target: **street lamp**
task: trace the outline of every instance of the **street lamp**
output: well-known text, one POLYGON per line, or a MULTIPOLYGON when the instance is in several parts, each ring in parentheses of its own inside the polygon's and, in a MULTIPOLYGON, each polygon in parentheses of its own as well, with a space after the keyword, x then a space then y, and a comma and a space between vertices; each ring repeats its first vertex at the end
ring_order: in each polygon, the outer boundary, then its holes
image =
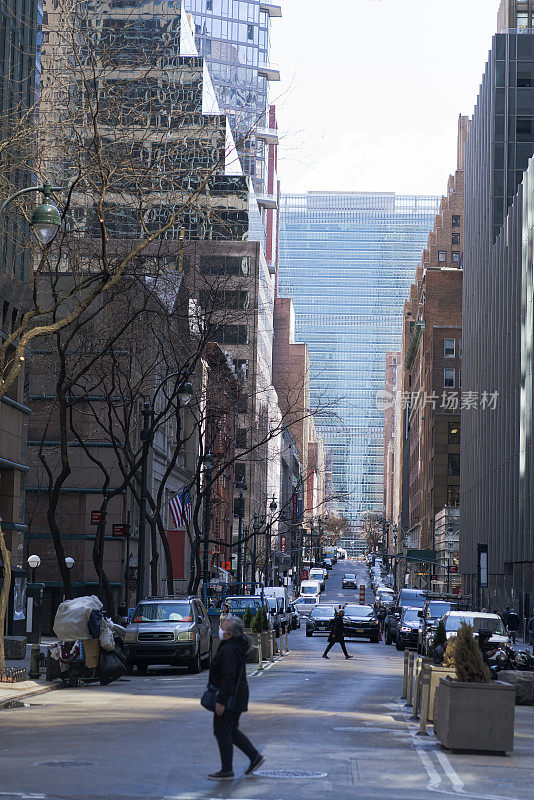
POLYGON ((207 601, 207 595, 209 579, 209 544, 210 524, 211 508, 210 510, 212 473, 214 466, 214 460, 209 450, 204 459, 204 463, 205 481, 206 489, 204 501, 204 536, 203 559, 203 584, 204 600, 207 601))
POLYGON ((70 571, 73 567, 75 563, 75 560, 71 557, 66 557, 65 560, 65 564, 68 570, 70 571))
POLYGON ((275 499, 274 494, 272 500, 269 505, 270 515, 268 526, 267 556, 268 574, 268 585, 273 585, 272 566, 272 540, 271 542, 273 517, 278 507, 275 499))
POLYGON ((34 585, 35 581, 35 570, 39 567, 41 563, 41 558, 37 555, 30 555, 27 560, 27 562, 32 571, 32 579, 31 581, 34 585))
POLYGON ((190 373, 186 371, 177 371, 163 378, 155 389, 151 402, 145 402, 142 410, 143 424, 140 434, 144 449, 141 464, 140 497, 139 504, 139 527, 138 550, 138 573, 136 597, 136 604, 139 604, 144 597, 145 538, 147 487, 147 475, 149 448, 148 444, 150 425, 154 418, 154 408, 158 393, 167 381, 174 378, 180 381, 178 389, 178 401, 181 406, 187 406, 195 392, 189 380, 190 373))
POLYGON ((236 515, 238 518, 238 540, 237 544, 238 548, 237 553, 237 583, 238 593, 240 593, 242 589, 242 578, 241 574, 242 570, 242 532, 244 512, 245 505, 243 492, 247 491, 247 487, 243 473, 236 482, 236 486, 235 488, 239 490, 239 497, 236 515))
POLYGON ((37 206, 34 211, 32 217, 31 225, 36 236, 43 246, 47 245, 53 240, 61 225, 61 217, 58 209, 56 205, 49 200, 53 191, 63 191, 63 187, 52 186, 46 183, 41 186, 35 186, 27 187, 16 192, 5 200, 0 207, 0 215, 11 202, 18 197, 24 194, 32 192, 41 192, 44 197, 44 202, 37 206))

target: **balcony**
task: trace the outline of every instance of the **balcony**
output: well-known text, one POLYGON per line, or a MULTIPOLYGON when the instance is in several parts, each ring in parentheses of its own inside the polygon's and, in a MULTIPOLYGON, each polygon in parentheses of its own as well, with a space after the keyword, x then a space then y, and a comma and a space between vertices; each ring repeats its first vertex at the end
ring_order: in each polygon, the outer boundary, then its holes
POLYGON ((259 127, 254 131, 257 138, 263 141, 269 145, 277 145, 279 141, 278 132, 277 128, 259 127))
POLYGON ((277 196, 274 194, 270 194, 266 192, 260 192, 256 194, 256 199, 259 207, 269 209, 277 209, 277 196))
POLYGON ((260 0, 260 11, 267 13, 271 18, 278 18, 282 17, 282 11, 281 7, 278 3, 272 2, 269 0, 260 0))
POLYGON ((270 65, 260 65, 258 68, 258 75, 265 77, 269 81, 277 82, 281 80, 280 70, 270 65))

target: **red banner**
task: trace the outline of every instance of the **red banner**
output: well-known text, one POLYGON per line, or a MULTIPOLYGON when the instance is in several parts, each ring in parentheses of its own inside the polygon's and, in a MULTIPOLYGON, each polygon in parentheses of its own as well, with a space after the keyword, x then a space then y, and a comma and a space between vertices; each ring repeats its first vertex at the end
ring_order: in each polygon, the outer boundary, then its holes
POLYGON ((173 575, 175 580, 185 579, 185 531, 173 531, 166 531, 170 551, 173 570, 173 575))
POLYGON ((281 538, 281 551, 285 553, 286 551, 286 538, 287 537, 283 536, 281 538))

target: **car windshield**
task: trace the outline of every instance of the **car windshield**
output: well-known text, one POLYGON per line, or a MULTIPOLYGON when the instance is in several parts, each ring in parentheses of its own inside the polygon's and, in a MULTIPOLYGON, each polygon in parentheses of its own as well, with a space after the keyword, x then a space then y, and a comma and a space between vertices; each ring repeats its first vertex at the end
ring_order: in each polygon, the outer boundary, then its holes
POLYGON ((169 621, 178 622, 188 622, 192 620, 192 611, 189 602, 179 603, 172 603, 141 603, 136 610, 133 621, 137 623, 158 622, 165 622, 169 621))
POLYGON ((317 587, 313 585, 309 585, 311 586, 302 586, 301 589, 301 594, 317 594, 317 587))
POLYGON ((441 619, 447 612, 451 610, 451 603, 443 602, 434 602, 434 601, 429 604, 428 611, 428 616, 433 619, 441 619))
POLYGON ((241 597, 235 598, 227 597, 225 601, 232 613, 243 613, 248 609, 254 613, 260 608, 261 602, 258 598, 250 597, 241 597))
POLYGON ((300 603, 309 604, 314 604, 315 600, 315 598, 313 597, 301 597, 298 602, 300 603))
POLYGON ((350 580, 355 580, 355 574, 349 573, 348 573, 344 575, 344 578, 350 580))
POLYGON ((346 605, 344 609, 346 616, 351 617, 367 618, 373 616, 373 610, 370 606, 358 605, 346 605))
POLYGON ((401 590, 399 598, 399 605, 404 607, 408 606, 412 607, 423 608, 426 602, 425 594, 417 590, 401 590))
POLYGON ((322 569, 320 570, 312 570, 310 574, 311 577, 318 577, 322 578, 323 576, 323 574, 322 569))
POLYGON ((272 611, 276 611, 277 609, 277 602, 275 598, 266 598, 267 604, 268 602, 269 607, 272 611))
POLYGON ((464 622, 471 626, 477 632, 484 629, 491 630, 492 633, 506 636, 503 623, 501 619, 496 617, 479 617, 472 615, 465 616, 447 616, 445 619, 445 627, 446 631, 451 632, 458 631, 462 623, 464 622))
POLYGON ((334 606, 317 606, 311 613, 311 618, 333 618, 335 614, 334 606))
POLYGON ((403 617, 403 621, 409 622, 413 621, 417 621, 419 619, 418 614, 418 609, 408 609, 404 612, 403 617))

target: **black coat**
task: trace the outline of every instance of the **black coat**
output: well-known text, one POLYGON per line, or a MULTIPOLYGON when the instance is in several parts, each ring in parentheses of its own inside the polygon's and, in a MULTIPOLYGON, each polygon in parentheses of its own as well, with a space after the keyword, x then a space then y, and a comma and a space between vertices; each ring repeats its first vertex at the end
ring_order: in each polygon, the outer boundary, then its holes
POLYGON ((248 708, 249 687, 247 682, 245 657, 250 645, 246 637, 232 638, 221 641, 217 652, 210 665, 209 683, 218 688, 217 702, 226 705, 228 698, 235 693, 238 680, 239 684, 236 698, 232 710, 236 713, 244 713, 248 708))
POLYGON ((338 613, 332 622, 330 638, 333 641, 339 642, 344 640, 344 632, 343 619, 338 613))

